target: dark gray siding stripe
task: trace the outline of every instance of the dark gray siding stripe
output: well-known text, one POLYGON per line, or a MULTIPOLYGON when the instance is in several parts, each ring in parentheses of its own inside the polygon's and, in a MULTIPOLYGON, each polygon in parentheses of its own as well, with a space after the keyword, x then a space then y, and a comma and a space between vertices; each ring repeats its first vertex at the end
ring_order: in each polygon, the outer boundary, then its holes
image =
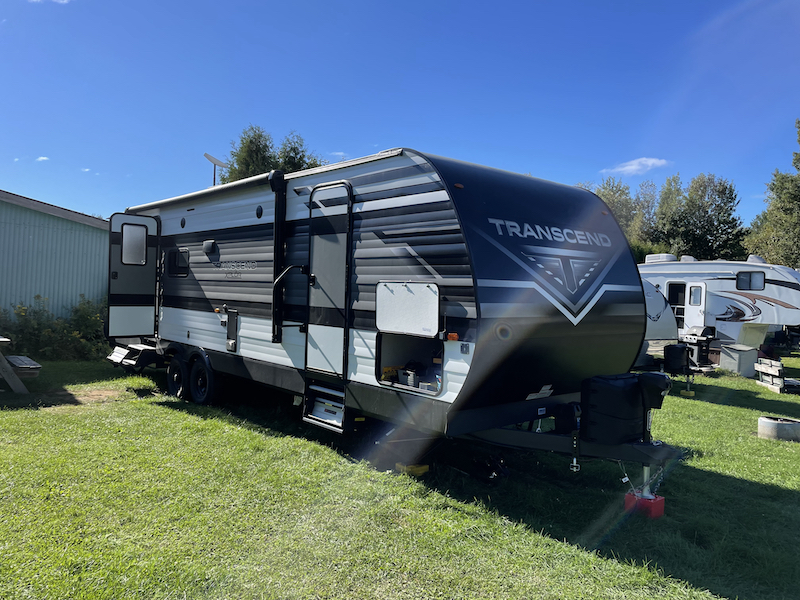
POLYGON ((189 248, 189 272, 187 276, 179 277, 164 276, 162 280, 165 306, 188 307, 177 302, 178 297, 200 309, 212 309, 226 303, 231 308, 239 307, 252 314, 254 306, 267 307, 272 305, 273 258, 273 227, 269 225, 235 228, 162 237, 162 247, 167 256, 170 251, 179 248, 189 248), (218 251, 207 255, 202 248, 203 240, 214 239, 218 251))
MULTIPOLYGON (((375 184, 395 180, 403 179, 427 173, 433 173, 433 169, 429 163, 415 165, 371 173, 348 178, 348 181, 355 187, 375 184)), ((311 194, 312 187, 307 186, 305 187, 298 187, 293 189, 294 193, 299 196, 311 194)))

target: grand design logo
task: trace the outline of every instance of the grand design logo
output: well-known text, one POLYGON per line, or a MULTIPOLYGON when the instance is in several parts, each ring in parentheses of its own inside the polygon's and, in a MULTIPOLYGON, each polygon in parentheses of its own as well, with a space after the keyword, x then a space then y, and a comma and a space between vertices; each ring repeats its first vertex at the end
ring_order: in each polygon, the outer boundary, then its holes
POLYGON ((585 317, 606 291, 642 291, 638 287, 630 285, 617 285, 604 283, 605 278, 625 248, 614 248, 610 238, 605 234, 601 233, 529 224, 497 219, 488 219, 494 230, 494 236, 478 229, 483 237, 531 275, 531 279, 526 281, 488 280, 480 281, 484 285, 500 287, 534 287, 575 326, 585 317), (516 243, 514 238, 560 242, 562 246, 566 243, 572 247, 558 247, 516 243))

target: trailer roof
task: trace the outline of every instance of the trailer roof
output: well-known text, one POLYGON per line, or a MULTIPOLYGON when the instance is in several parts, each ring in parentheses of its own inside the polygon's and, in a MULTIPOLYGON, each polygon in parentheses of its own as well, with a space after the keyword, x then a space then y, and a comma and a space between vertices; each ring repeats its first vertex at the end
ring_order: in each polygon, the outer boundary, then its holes
MULTIPOLYGON (((206 189, 162 200, 126 208, 125 212, 135 213, 165 206, 165 205, 190 201, 194 201, 235 190, 264 185, 269 185, 269 172, 230 183, 211 187, 206 189)), ((288 180, 317 173, 330 172, 356 165, 400 155, 409 149, 403 148, 393 148, 368 156, 335 163, 300 171, 285 174, 284 179, 288 180)))

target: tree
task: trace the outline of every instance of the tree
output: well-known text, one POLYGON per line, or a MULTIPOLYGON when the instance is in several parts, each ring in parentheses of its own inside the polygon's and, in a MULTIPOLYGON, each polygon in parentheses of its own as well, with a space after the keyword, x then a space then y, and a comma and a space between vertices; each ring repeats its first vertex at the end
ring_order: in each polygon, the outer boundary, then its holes
POLYGON ((685 195, 680 175, 676 174, 666 180, 659 193, 659 199, 655 214, 655 224, 653 236, 655 241, 672 249, 680 239, 676 237, 679 233, 672 230, 672 224, 675 220, 675 213, 685 203, 685 195))
POLYGON ((739 202, 738 195, 733 184, 712 174, 700 174, 693 179, 686 190, 680 188, 679 176, 669 178, 662 189, 657 214, 659 240, 667 245, 672 254, 688 254, 699 259, 723 259, 732 260, 743 259, 746 253, 742 242, 747 232, 735 212, 739 202))
POLYGON ((636 242, 645 247, 650 246, 652 241, 652 232, 654 227, 655 195, 655 184, 650 181, 644 181, 640 185, 636 195, 632 197, 630 187, 621 181, 613 177, 602 179, 599 185, 589 182, 579 182, 576 186, 591 191, 600 197, 610 208, 627 238, 632 243, 636 242))
POLYGON ((328 163, 309 151, 303 138, 293 130, 282 141, 280 148, 276 149, 272 136, 262 128, 251 124, 242 133, 238 141, 231 141, 232 148, 228 162, 229 167, 224 169, 220 177, 220 183, 228 183, 274 170, 281 170, 286 173, 323 165, 328 163))
POLYGON ((630 240, 629 230, 634 218, 634 208, 629 186, 621 181, 613 177, 606 177, 592 191, 604 201, 608 205, 623 231, 630 240))
POLYGON ((657 195, 655 183, 650 180, 642 181, 633 199, 633 207, 634 211, 633 218, 630 227, 629 240, 636 241, 644 245, 648 245, 652 244, 654 240, 655 224, 655 213, 657 202, 657 195))
MULTIPOLYGON (((800 267, 800 153, 794 152, 792 161, 797 174, 785 173, 776 170, 773 174, 772 179, 767 185, 767 196, 768 208, 755 218, 751 226, 751 232, 745 240, 745 245, 750 252, 760 255, 770 263, 787 265, 793 267, 800 267)), ((800 118, 795 123, 798 133, 798 142, 800 145, 800 118)))

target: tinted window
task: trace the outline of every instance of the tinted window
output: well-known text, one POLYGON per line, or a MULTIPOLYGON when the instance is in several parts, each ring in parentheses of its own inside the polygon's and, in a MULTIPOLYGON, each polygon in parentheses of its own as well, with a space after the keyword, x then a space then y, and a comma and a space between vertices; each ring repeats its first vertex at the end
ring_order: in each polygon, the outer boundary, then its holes
POLYGON ((765 273, 761 271, 757 271, 753 272, 739 272, 737 275, 736 288, 740 290, 755 290, 757 291, 765 289, 765 273))

